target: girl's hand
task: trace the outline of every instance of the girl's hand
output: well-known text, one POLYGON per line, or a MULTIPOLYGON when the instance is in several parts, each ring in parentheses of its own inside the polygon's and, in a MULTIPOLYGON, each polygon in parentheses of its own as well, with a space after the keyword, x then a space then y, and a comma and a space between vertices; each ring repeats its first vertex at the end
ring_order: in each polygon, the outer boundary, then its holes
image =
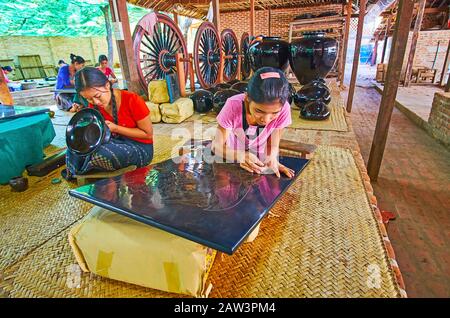
POLYGON ((288 168, 280 163, 279 162, 277 159, 278 158, 272 157, 274 158, 269 158, 266 162, 266 166, 274 171, 275 175, 279 178, 281 177, 280 172, 284 174, 289 178, 292 178, 295 174, 295 173, 292 169, 288 168))
POLYGON ((111 121, 105 120, 106 125, 107 125, 111 132, 112 133, 118 133, 118 130, 119 126, 112 122, 111 121))
POLYGON ((289 178, 291 178, 295 176, 295 171, 279 163, 279 171, 286 175, 289 178))
POLYGON ((262 169, 263 169, 264 165, 255 155, 249 152, 245 152, 244 162, 240 162, 240 167, 252 173, 261 173, 262 169))
POLYGON ((77 103, 73 103, 71 108, 70 108, 69 112, 76 112, 80 111, 83 107, 83 106, 77 103))

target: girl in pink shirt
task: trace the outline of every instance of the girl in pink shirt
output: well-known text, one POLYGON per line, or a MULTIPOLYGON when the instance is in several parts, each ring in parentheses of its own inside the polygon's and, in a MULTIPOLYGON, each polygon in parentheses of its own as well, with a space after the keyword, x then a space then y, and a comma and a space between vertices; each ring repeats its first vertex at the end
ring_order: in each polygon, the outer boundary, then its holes
POLYGON ((247 93, 236 95, 228 99, 217 117, 218 127, 212 146, 215 155, 230 161, 238 161, 242 168, 252 173, 261 173, 266 169, 270 167, 279 178, 281 172, 290 178, 294 176, 294 172, 278 162, 279 144, 283 129, 291 124, 291 117, 290 106, 287 101, 289 93, 289 84, 283 72, 277 68, 265 67, 255 72, 248 84, 247 93))

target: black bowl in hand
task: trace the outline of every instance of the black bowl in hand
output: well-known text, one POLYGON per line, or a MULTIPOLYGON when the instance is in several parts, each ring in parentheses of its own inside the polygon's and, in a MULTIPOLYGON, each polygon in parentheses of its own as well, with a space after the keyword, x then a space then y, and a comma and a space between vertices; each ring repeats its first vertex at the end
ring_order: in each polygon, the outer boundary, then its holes
POLYGON ((104 119, 100 112, 91 108, 84 108, 76 113, 71 119, 66 129, 66 143, 69 149, 76 154, 86 156, 93 153, 102 143, 108 142, 111 136, 110 130, 106 124, 104 119))

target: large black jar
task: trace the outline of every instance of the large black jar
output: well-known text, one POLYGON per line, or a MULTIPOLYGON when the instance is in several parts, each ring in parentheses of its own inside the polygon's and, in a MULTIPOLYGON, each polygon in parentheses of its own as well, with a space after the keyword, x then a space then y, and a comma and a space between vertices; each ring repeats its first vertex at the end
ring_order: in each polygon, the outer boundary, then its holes
POLYGON ((190 95, 190 98, 193 102, 195 111, 201 113, 205 113, 209 111, 213 108, 213 100, 214 96, 211 92, 206 90, 201 89, 196 91, 190 95))
POLYGON ((303 85, 315 79, 324 78, 333 67, 337 58, 338 45, 336 39, 325 37, 325 33, 321 32, 304 33, 304 37, 293 41, 289 46, 289 62, 292 69, 299 82, 303 85))
POLYGON ((250 46, 248 51, 251 69, 255 71, 263 67, 272 67, 280 69, 284 71, 287 69, 289 57, 289 44, 281 39, 280 37, 263 37, 262 41, 258 41, 254 43, 250 46))

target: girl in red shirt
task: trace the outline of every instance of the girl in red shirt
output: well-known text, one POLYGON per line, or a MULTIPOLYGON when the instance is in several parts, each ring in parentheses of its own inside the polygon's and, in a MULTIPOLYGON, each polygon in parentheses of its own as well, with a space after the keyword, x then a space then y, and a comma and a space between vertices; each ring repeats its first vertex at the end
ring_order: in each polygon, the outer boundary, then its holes
POLYGON ((108 143, 104 143, 93 153, 87 156, 81 156, 69 150, 66 155, 67 172, 63 176, 68 180, 74 175, 85 174, 89 172, 102 171, 114 171, 132 165, 140 167, 148 165, 151 161, 153 156, 153 131, 150 116, 150 111, 142 98, 134 93, 113 88, 105 75, 98 69, 91 67, 85 67, 75 74, 75 90, 89 102, 89 107, 97 109, 103 116, 113 136, 108 143))

